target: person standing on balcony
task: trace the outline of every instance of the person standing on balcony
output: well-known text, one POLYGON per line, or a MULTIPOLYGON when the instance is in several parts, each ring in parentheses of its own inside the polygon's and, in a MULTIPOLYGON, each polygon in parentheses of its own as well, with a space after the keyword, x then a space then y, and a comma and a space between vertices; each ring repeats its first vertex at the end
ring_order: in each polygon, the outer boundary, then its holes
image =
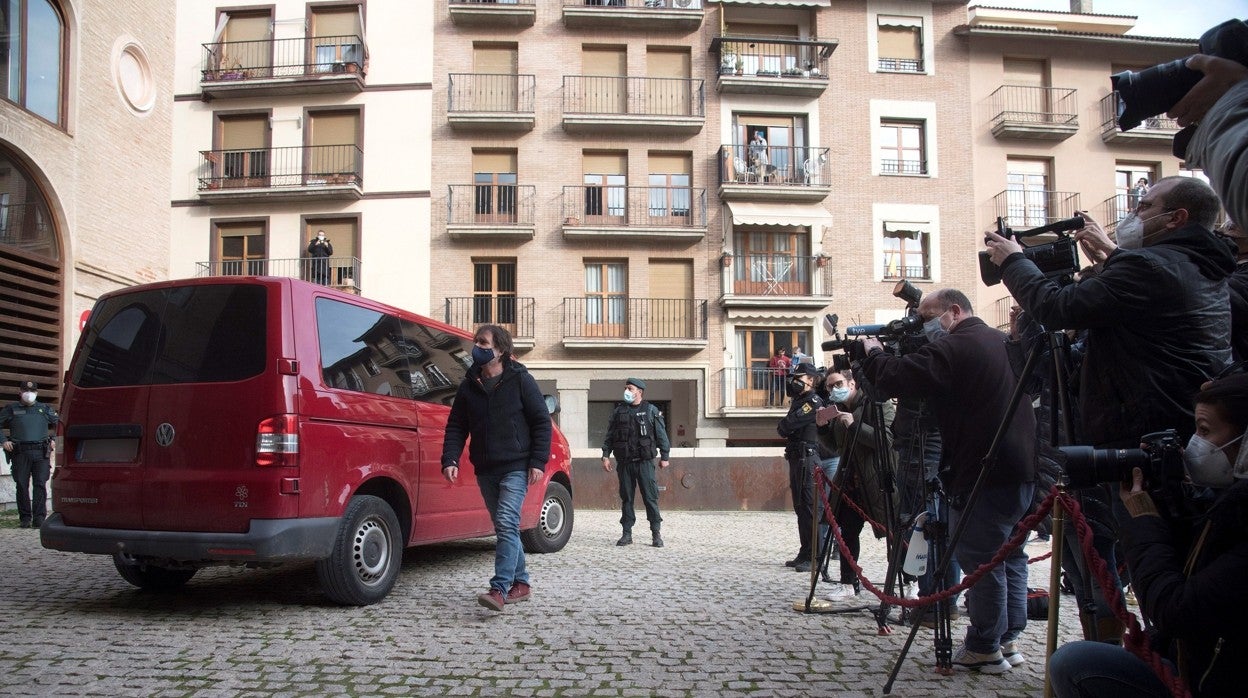
POLYGON ((1139 202, 1147 193, 1149 185, 1148 181, 1145 177, 1140 177, 1135 184, 1129 191, 1129 204, 1128 213, 1136 208, 1139 202))
POLYGON ((768 143, 764 136, 763 131, 759 130, 754 132, 754 137, 749 146, 750 166, 758 172, 762 172, 764 167, 770 164, 767 151, 768 147, 768 143))
POLYGON ((769 374, 768 406, 783 405, 785 397, 785 381, 793 364, 787 355, 787 350, 783 348, 777 348, 768 363, 769 374))
POLYGON ((318 230, 316 235, 309 243, 306 251, 310 261, 310 279, 316 283, 327 286, 330 278, 328 258, 333 255, 333 247, 323 230, 318 230))
POLYGON ((611 453, 614 452, 618 467, 619 492, 622 505, 621 525, 624 532, 615 545, 624 546, 632 543, 631 531, 635 522, 634 497, 636 490, 640 488, 652 536, 652 547, 664 547, 660 532, 662 519, 658 505, 658 489, 655 477, 655 456, 657 447, 660 469, 669 467, 670 443, 660 409, 642 399, 646 385, 643 379, 629 377, 626 382, 622 402, 617 405, 610 418, 609 426, 602 445, 602 463, 605 471, 611 472, 611 453))

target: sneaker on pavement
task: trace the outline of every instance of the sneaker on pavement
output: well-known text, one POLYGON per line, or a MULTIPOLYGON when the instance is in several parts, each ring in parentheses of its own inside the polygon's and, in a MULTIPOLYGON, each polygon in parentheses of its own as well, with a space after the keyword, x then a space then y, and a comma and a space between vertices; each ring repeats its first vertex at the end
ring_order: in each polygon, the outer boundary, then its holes
POLYGON ((903 598, 913 600, 917 600, 919 596, 916 583, 912 582, 905 582, 903 585, 903 598))
POLYGON ((632 537, 630 532, 626 532, 618 539, 615 545, 618 546, 626 546, 632 544, 632 537))
POLYGON ((953 654, 952 663, 954 670, 967 671, 974 671, 987 674, 999 674, 1011 670, 1011 664, 1004 658, 1000 649, 990 653, 979 653, 968 650, 964 644, 953 654))
POLYGON ((498 612, 503 611, 506 602, 502 593, 498 590, 493 588, 488 592, 477 595, 478 604, 482 606, 498 612))
POLYGON ((861 589, 854 586, 856 585, 840 583, 833 586, 826 598, 831 601, 835 601, 851 599, 861 594, 861 589))
POLYGON ((505 599, 506 603, 515 603, 529 600, 531 593, 531 586, 523 582, 516 582, 508 592, 505 599))
POLYGON ((1018 666, 1026 662, 1025 656, 1018 650, 1016 641, 1010 642, 1002 643, 1000 650, 1003 657, 1011 666, 1018 666))

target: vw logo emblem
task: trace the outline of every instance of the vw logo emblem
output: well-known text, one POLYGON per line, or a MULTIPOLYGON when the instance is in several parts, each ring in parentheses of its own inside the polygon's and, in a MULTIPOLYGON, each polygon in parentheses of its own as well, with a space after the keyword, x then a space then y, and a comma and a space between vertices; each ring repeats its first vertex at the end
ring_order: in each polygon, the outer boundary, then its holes
POLYGON ((155 436, 157 444, 163 447, 168 447, 173 441, 175 437, 175 429, 170 423, 162 423, 157 427, 155 436))

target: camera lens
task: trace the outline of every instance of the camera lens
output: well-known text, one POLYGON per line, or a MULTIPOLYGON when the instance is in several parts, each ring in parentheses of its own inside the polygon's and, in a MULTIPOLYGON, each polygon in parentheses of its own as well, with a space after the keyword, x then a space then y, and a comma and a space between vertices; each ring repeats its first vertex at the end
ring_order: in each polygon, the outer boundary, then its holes
POLYGON ((1168 111, 1203 77, 1202 73, 1186 67, 1186 57, 1155 66, 1139 72, 1125 71, 1111 76, 1112 89, 1117 92, 1119 98, 1117 123, 1123 132, 1137 127, 1145 119, 1168 111))
POLYGON ((1087 446, 1064 446, 1059 448, 1065 457, 1064 465, 1065 483, 1069 488, 1078 489, 1106 482, 1120 482, 1129 480, 1133 468, 1138 467, 1149 473, 1150 456, 1146 451, 1139 449, 1097 449, 1087 446))

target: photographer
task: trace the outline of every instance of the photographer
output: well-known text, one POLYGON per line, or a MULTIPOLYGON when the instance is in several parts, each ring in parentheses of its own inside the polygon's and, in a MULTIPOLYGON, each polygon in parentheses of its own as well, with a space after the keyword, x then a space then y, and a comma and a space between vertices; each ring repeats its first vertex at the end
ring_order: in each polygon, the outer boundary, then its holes
MULTIPOLYGON (((926 326, 937 325, 950 333, 898 358, 883 351, 879 340, 864 340, 863 374, 883 395, 926 400, 937 420, 942 439, 941 476, 951 505, 951 530, 958 530, 961 517, 968 517, 953 553, 964 570, 974 570, 994 557, 1030 507, 1034 489, 1035 416, 1026 403, 1019 406, 1003 433, 996 463, 983 463, 993 443, 995 428, 1009 409, 1017 381, 1007 355, 1005 334, 988 326, 974 315, 969 299, 960 290, 944 289, 925 295, 917 308, 926 326), (985 476, 974 504, 967 501, 982 471, 985 476)), ((1021 547, 986 575, 968 592, 970 623, 963 646, 953 654, 954 668, 998 674, 1026 661, 1014 643, 1026 625, 1027 557, 1021 547)))
POLYGON ((1188 167, 1202 168, 1224 204, 1231 219, 1239 222, 1248 221, 1248 111, 1248 67, 1235 61, 1199 53, 1185 61, 1188 68, 1204 73, 1204 77, 1167 112, 1183 127, 1195 123, 1200 123, 1186 149, 1185 160, 1188 167))
POLYGON ((800 572, 809 571, 812 557, 812 509, 814 501, 814 468, 820 467, 816 414, 824 404, 815 389, 817 370, 812 364, 805 363, 799 365, 786 385, 786 392, 791 399, 789 411, 777 426, 777 433, 788 440, 784 453, 789 466, 790 489, 797 521, 800 547, 797 556, 784 564, 800 572))
MULTIPOLYGON (((1195 432, 1182 456, 1187 474, 1193 485, 1211 488, 1216 497, 1206 513, 1189 527, 1160 515, 1149 489, 1163 484, 1146 482, 1140 468, 1133 469, 1131 486, 1121 485, 1120 497, 1129 515, 1121 520, 1126 556, 1133 572, 1133 584, 1143 615, 1152 624, 1154 647, 1175 664, 1194 696, 1242 695, 1241 676, 1248 649, 1243 629, 1248 623, 1248 602, 1241 586, 1248 575, 1248 450, 1243 443, 1248 424, 1248 374, 1238 374, 1207 384, 1195 399, 1195 432)), ((1092 641, 1066 644, 1051 657, 1050 670, 1054 691, 1058 697, 1120 695, 1169 697, 1172 693, 1143 660, 1123 649, 1092 641)))
POLYGON ((1190 397, 1200 385, 1230 364, 1230 316, 1226 280, 1235 266, 1230 249, 1210 232, 1221 206, 1209 186, 1195 178, 1167 177, 1156 182, 1116 230, 1121 246, 1114 248, 1097 223, 1085 214, 1086 226, 1074 236, 1097 261, 1104 256, 1101 271, 1065 287, 1045 276, 1015 240, 986 232, 990 260, 1000 267, 1003 281, 1021 306, 1047 328, 1089 329, 1079 388, 1080 438, 1099 447, 1133 447, 1142 434, 1191 423, 1190 397))

